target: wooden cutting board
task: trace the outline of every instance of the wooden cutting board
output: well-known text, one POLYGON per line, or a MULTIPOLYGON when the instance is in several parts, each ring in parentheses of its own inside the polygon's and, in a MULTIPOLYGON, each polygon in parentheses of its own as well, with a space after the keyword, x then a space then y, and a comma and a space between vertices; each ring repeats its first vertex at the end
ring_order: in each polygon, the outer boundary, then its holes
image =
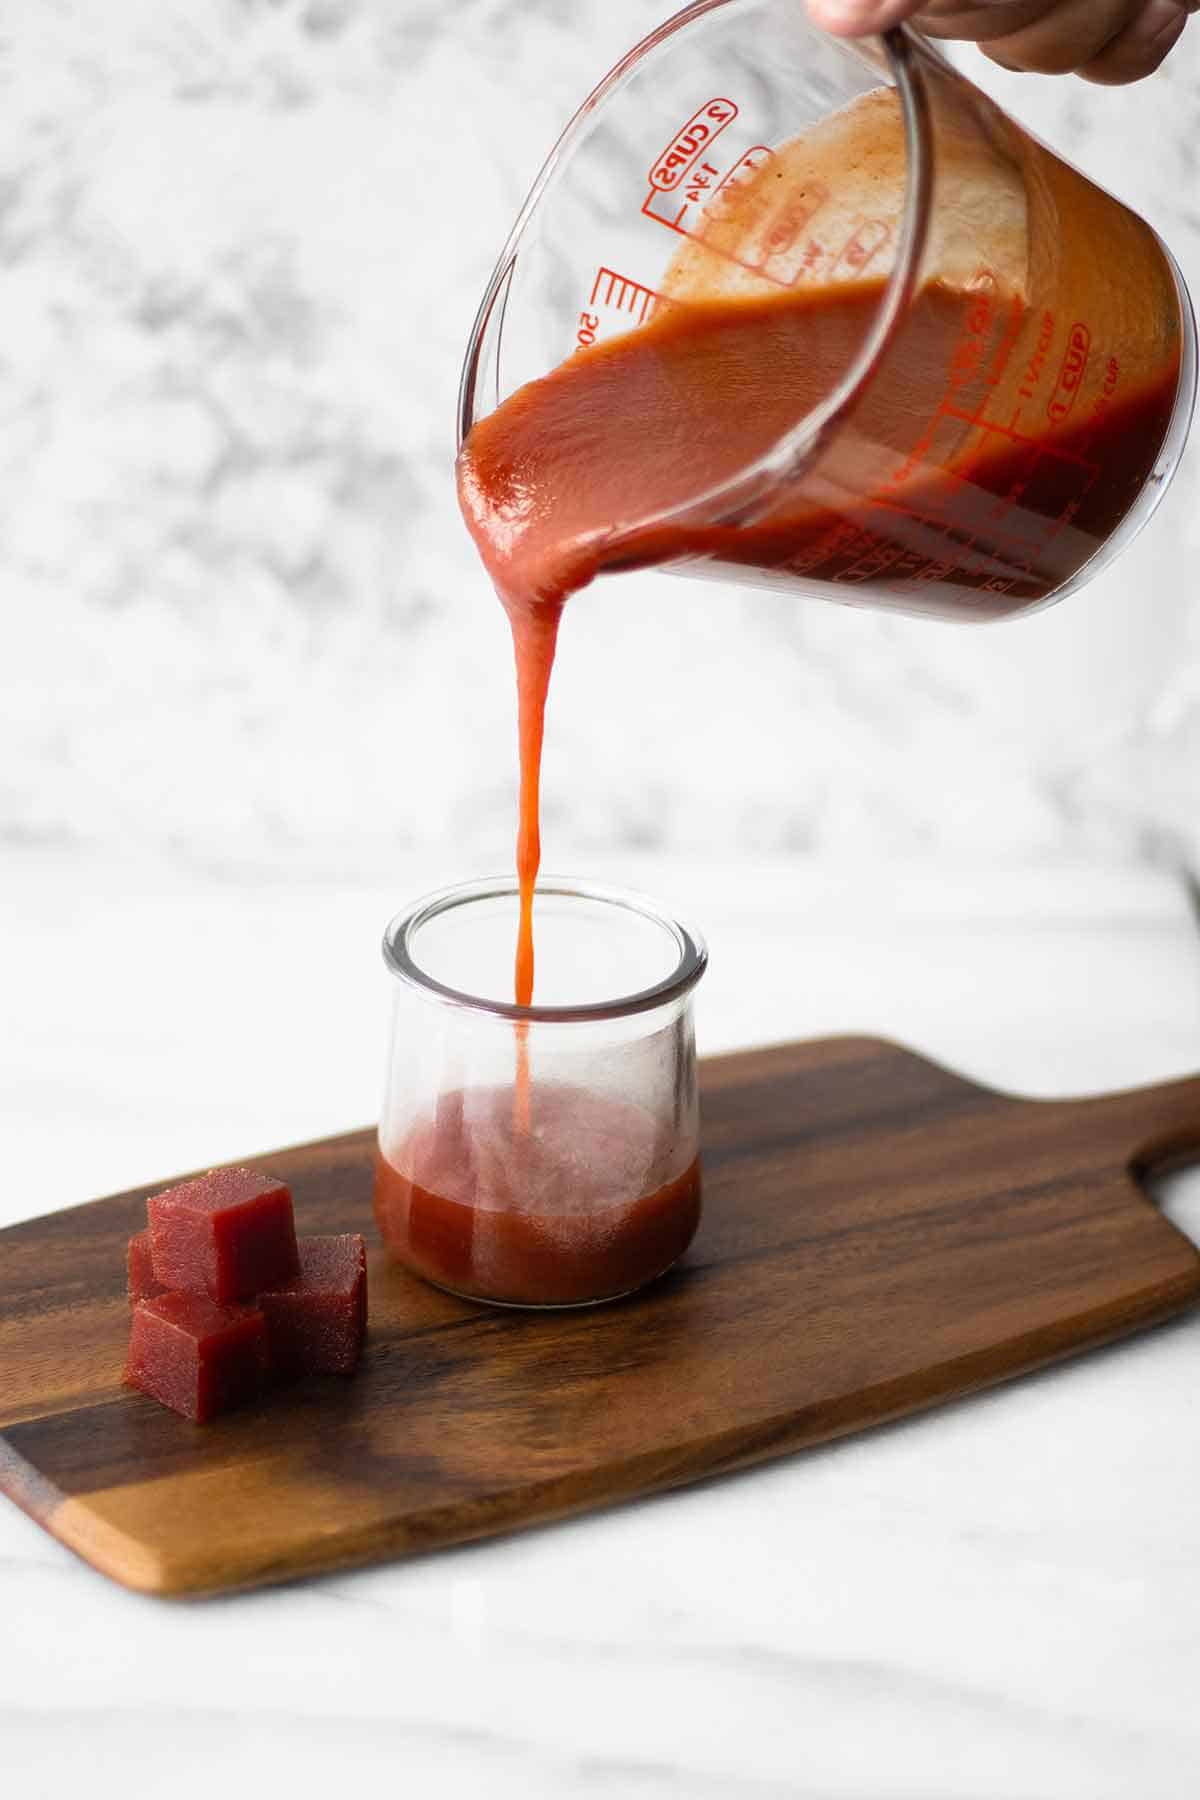
MULTIPOLYGON (((144 1216, 145 1189, 52 1215, 0 1233, 0 1487, 59 1539, 118 1582, 159 1595, 215 1593, 480 1538, 761 1461, 965 1393, 1162 1319, 1200 1298, 1200 1256, 1140 1191, 1137 1175, 1200 1149, 1200 1078, 1092 1100, 1044 1103, 999 1096, 882 1041, 843 1038, 728 1056, 704 1064, 705 1218, 685 1263, 646 1294, 597 1311, 533 1314, 493 1311, 444 1296, 372 1255, 370 1349, 356 1379, 315 1381, 201 1429, 120 1385, 127 1327, 123 1247, 144 1216)), ((369 1232, 372 1135, 365 1131, 257 1159, 293 1184, 300 1230, 369 1232)))

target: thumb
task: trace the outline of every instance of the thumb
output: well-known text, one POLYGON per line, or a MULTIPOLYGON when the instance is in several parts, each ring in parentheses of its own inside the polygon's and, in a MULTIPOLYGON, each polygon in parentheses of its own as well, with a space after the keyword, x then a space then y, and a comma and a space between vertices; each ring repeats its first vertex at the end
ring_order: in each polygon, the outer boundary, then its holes
POLYGON ((807 0, 809 14, 815 24, 837 35, 852 36, 881 32, 900 23, 920 10, 924 0, 807 0))

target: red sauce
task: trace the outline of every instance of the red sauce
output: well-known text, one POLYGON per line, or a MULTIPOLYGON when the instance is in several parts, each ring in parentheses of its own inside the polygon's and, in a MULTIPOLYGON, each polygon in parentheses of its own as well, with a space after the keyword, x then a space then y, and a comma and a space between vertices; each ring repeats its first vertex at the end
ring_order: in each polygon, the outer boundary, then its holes
POLYGON ((416 1127, 401 1144, 386 1145, 377 1163, 374 1198, 376 1219, 386 1245, 397 1258, 432 1282, 457 1293, 528 1306, 570 1305, 613 1298, 641 1287, 671 1266, 689 1245, 699 1221, 701 1186, 699 1163, 671 1172, 671 1143, 662 1143, 656 1122, 637 1106, 561 1084, 534 1084, 528 1131, 515 1120, 512 1088, 464 1090, 444 1097, 436 1120, 416 1127))
MULTIPOLYGON (((1017 132, 1003 155, 960 131, 950 109, 939 136, 942 217, 950 227, 984 205, 1008 224, 993 234, 1006 257, 919 286, 870 380, 824 440, 773 491, 766 509, 724 524, 720 507, 696 508, 697 495, 740 476, 839 386, 879 315, 887 271, 821 286, 792 271, 783 287, 736 272, 773 267, 751 254, 819 151, 798 141, 714 216, 705 245, 682 250, 665 280, 665 303, 646 326, 585 350, 511 396, 467 436, 458 465, 461 509, 510 619, 517 660, 521 781, 517 861, 522 895, 514 990, 521 1004, 534 997, 533 900, 539 861, 539 786, 546 699, 564 601, 603 571, 670 564, 784 589, 820 583, 831 598, 957 618, 991 618, 1033 607, 1075 576, 1115 532, 1154 470, 1176 399, 1181 365, 1178 305, 1166 257, 1147 226, 1017 132), (954 180, 971 204, 955 206, 954 180)), ((407 1178, 383 1167, 381 1208, 411 1260, 450 1286, 470 1287, 483 1240, 526 1300, 550 1299, 557 1251, 553 1206, 516 1211, 495 1202, 487 1176, 468 1176, 470 1144, 454 1132, 424 1148, 430 1167, 455 1169, 457 1179, 407 1178)), ((902 128, 894 97, 880 91, 829 122, 829 185, 864 159, 845 158, 841 133, 859 131, 859 149, 903 167, 902 128)), ((695 1202, 690 1178, 624 1204, 620 1229, 674 1210, 682 1239, 695 1202)), ((531 1118, 525 1043, 519 1038, 514 1115, 518 1135, 531 1118)), ((950 268, 961 248, 952 231, 944 243, 950 268)), ((652 1259, 638 1254, 613 1282, 652 1259)), ((904 192, 898 177, 878 191, 904 192)))
POLYGON ((959 617, 995 617, 1035 605, 1076 573, 1109 538, 1142 489, 1164 439, 1179 380, 1178 356, 1063 427, 1049 427, 1032 449, 970 426, 954 415, 976 410, 1006 320, 995 307, 972 376, 951 389, 958 406, 942 411, 950 362, 980 307, 979 297, 929 285, 915 301, 884 375, 858 407, 854 439, 844 435, 779 495, 764 518, 732 526, 686 518, 656 525, 653 517, 693 499, 698 485, 736 475, 830 390, 877 312, 881 286, 864 283, 851 290, 815 290, 667 308, 647 327, 584 352, 517 393, 473 428, 459 459, 459 489, 464 515, 511 620, 518 670, 521 800, 518 860, 522 901, 516 997, 527 1004, 533 989, 532 896, 539 859, 539 783, 546 697, 565 598, 605 570, 711 559, 735 576, 791 585, 798 577, 830 584, 831 597, 959 617))

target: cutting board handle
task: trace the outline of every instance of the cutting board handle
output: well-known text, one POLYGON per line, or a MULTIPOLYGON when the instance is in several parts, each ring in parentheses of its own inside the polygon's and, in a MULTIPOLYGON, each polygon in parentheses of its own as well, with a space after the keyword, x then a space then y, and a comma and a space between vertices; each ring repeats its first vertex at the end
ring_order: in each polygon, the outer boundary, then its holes
POLYGON ((1116 1156, 1136 1177, 1165 1171, 1200 1159, 1200 1074, 1165 1083, 1072 1103, 1082 1125, 1108 1143, 1116 1156))

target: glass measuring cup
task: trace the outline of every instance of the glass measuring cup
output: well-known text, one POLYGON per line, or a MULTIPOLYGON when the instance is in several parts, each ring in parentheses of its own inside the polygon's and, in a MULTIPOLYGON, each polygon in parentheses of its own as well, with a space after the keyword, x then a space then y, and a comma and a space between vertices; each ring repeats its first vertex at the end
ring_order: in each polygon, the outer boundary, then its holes
MULTIPOLYGON (((519 389, 569 362, 595 366, 596 349, 635 334, 660 361, 681 333, 709 330, 717 307, 757 331, 768 315, 794 323, 793 350, 774 384, 756 370, 756 421, 730 417, 728 434, 646 476, 647 446, 666 419, 635 405, 626 419, 601 411, 592 456, 600 501, 578 521, 587 570, 649 563, 862 604, 975 621, 1023 611, 1070 593, 1110 561, 1152 514, 1180 458, 1196 394, 1195 324, 1181 275, 1149 225, 1032 139, 916 35, 905 31, 854 44, 810 26, 799 0, 697 0, 635 48, 584 103, 539 176, 485 292, 465 362, 459 405, 459 441, 519 389)), ((761 332, 749 355, 774 356, 761 332)))

